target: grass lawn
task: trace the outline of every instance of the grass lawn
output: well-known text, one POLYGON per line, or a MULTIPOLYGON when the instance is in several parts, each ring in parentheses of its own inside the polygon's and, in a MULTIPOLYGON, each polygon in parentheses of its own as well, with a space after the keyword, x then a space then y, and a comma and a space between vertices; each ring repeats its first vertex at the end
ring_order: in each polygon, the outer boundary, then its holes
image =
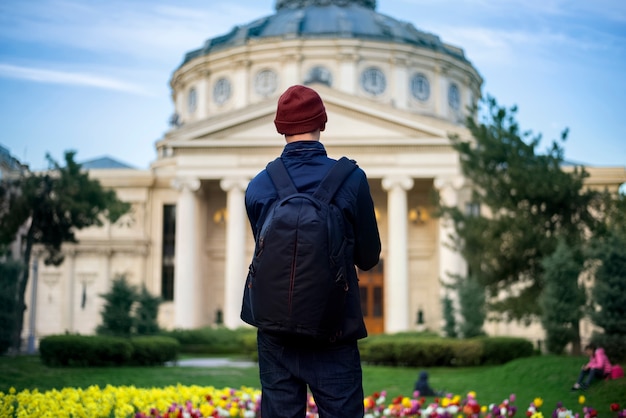
MULTIPOLYGON (((571 393, 570 388, 577 376, 581 365, 587 361, 585 357, 541 356, 516 360, 501 366, 461 368, 428 368, 431 386, 436 390, 443 390, 454 394, 465 395, 470 391, 475 391, 480 404, 498 403, 514 392, 517 399, 515 403, 520 411, 519 416, 524 416, 524 412, 533 398, 540 397, 544 400, 544 416, 549 416, 558 401, 578 413, 583 409, 578 403, 579 393, 571 393)), ((0 357, 0 392, 6 392, 12 387, 19 391, 26 389, 37 389, 41 391, 66 387, 77 387, 86 388, 93 385, 134 386, 144 388, 163 387, 178 384, 238 388, 244 386, 259 388, 258 367, 242 368, 137 367, 109 368, 50 368, 43 366, 37 356, 20 356, 16 357, 0 357)), ((367 366, 363 367, 364 377, 364 390, 366 395, 386 390, 388 402, 397 395, 412 396, 413 386, 420 369, 367 366)), ((626 408, 626 378, 614 381, 600 382, 584 393, 587 400, 585 404, 597 409, 601 418, 614 416, 608 410, 611 403, 616 402, 626 408)))

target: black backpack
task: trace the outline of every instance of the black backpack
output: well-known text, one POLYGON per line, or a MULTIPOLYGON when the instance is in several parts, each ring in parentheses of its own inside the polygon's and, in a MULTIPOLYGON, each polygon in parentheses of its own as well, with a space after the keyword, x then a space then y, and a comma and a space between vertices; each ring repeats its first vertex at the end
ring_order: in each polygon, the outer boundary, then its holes
POLYGON ((306 336, 321 339, 333 340, 340 336, 346 296, 348 291, 346 250, 347 242, 343 216, 339 208, 333 204, 333 197, 345 180, 357 167, 355 162, 343 157, 333 166, 312 195, 298 192, 280 158, 268 164, 267 171, 278 192, 278 199, 270 208, 256 239, 255 251, 249 270, 244 295, 250 310, 246 316, 246 301, 244 300, 243 320, 261 329, 276 333, 306 336))

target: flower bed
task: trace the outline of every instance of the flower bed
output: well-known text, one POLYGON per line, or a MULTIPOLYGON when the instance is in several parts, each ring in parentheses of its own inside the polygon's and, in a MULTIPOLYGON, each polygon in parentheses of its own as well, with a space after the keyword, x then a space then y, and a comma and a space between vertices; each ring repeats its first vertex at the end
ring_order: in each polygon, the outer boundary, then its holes
MULTIPOLYGON (((237 389, 179 385, 162 388, 142 389, 131 386, 105 387, 92 386, 86 389, 72 389, 54 390, 43 392, 26 390, 19 392, 12 389, 7 393, 0 392, 0 417, 34 417, 75 418, 79 417, 150 418, 191 418, 214 417, 218 418, 235 417, 253 418, 260 417, 261 391, 256 389, 244 387, 237 389)), ((514 417, 518 412, 513 395, 497 404, 481 405, 473 391, 464 397, 450 394, 429 401, 415 392, 412 397, 399 396, 388 400, 384 391, 364 398, 365 418, 419 417, 440 418, 497 418, 514 417)), ((582 394, 579 399, 580 412, 572 411, 560 404, 544 416, 555 418, 591 418, 597 416, 597 410, 585 404, 585 398, 582 394)), ((535 418, 544 418, 542 398, 536 398, 520 416, 535 418)), ((626 410, 616 403, 609 406, 614 418, 626 418, 626 410)), ((318 417, 314 398, 309 397, 307 408, 307 418, 318 417)))

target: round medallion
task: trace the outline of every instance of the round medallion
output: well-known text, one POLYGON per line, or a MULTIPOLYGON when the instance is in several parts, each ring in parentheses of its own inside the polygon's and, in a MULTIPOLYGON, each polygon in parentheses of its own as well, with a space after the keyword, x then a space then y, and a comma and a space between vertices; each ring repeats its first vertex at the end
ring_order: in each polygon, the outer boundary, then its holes
POLYGON ((231 91, 231 86, 230 81, 226 78, 220 78, 215 84, 213 90, 213 97, 215 104, 221 105, 227 101, 230 97, 231 91))
POLYGON ((375 67, 370 67, 363 71, 361 78, 361 85, 364 90, 369 93, 376 96, 381 94, 385 91, 386 87, 386 79, 384 74, 379 68, 375 67))
POLYGON ((430 95, 430 88, 428 80, 424 74, 418 73, 411 78, 410 85, 412 96, 418 100, 423 101, 427 101, 430 95))
POLYGON ((255 89, 256 93, 262 96, 267 96, 271 94, 276 90, 277 86, 277 74, 271 70, 268 69, 260 71, 256 76, 255 79, 255 89))

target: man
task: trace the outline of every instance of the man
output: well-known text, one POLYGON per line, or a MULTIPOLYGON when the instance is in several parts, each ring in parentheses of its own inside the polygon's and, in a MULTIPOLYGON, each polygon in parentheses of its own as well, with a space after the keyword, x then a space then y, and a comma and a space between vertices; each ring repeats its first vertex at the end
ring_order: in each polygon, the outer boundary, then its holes
MULTIPOLYGON (((347 178, 335 195, 334 202, 340 209, 344 217, 347 240, 346 256, 349 262, 347 294, 340 335, 332 340, 319 340, 300 336, 284 335, 260 329, 257 333, 260 376, 262 388, 261 413, 263 417, 305 417, 308 384, 321 417, 362 417, 364 413, 361 364, 357 340, 367 336, 360 303, 360 296, 355 266, 367 271, 378 264, 381 246, 372 198, 365 173, 358 166, 347 178)), ((297 84, 286 90, 279 99, 274 123, 279 133, 285 136, 286 144, 280 158, 299 193, 312 194, 336 161, 328 157, 320 138, 320 132, 324 131, 327 117, 322 99, 313 89, 297 84)), ((246 209, 255 239, 259 236, 261 228, 271 206, 278 198, 278 193, 267 171, 263 170, 250 183, 246 192, 246 209)), ((242 320, 254 324, 249 300, 244 298, 242 313, 242 320)))

